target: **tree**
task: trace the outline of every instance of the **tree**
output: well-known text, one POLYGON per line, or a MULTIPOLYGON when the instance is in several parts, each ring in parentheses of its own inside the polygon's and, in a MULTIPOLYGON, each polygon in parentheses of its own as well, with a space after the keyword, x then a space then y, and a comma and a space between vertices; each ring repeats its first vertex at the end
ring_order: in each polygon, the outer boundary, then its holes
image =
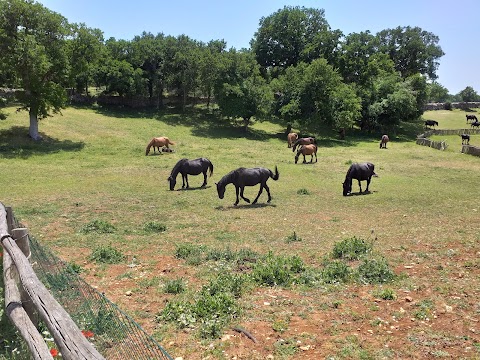
POLYGON ((66 106, 67 98, 65 89, 69 68, 66 46, 66 40, 69 30, 67 20, 60 15, 31 0, 1 0, 0 5, 0 61, 13 71, 18 85, 23 89, 18 98, 23 108, 29 112, 30 121, 29 134, 33 140, 41 139, 38 130, 38 121, 50 115, 51 112, 57 113, 66 106))
POLYGON ((320 58, 309 64, 301 63, 297 66, 288 68, 285 73, 271 83, 272 90, 279 95, 276 102, 277 112, 280 118, 288 122, 297 121, 305 125, 326 125, 336 129, 351 126, 360 116, 361 103, 352 86, 345 84, 336 70, 324 58, 320 58))
POLYGON ((438 59, 444 55, 444 53, 438 44, 439 37, 430 32, 425 31, 418 27, 398 27, 394 29, 388 29, 378 32, 377 36, 379 43, 379 51, 383 52, 389 55, 394 62, 396 70, 400 72, 403 78, 410 76, 417 73, 427 76, 432 80, 437 79, 436 71, 439 65, 438 59))
POLYGON ((201 55, 199 65, 199 80, 200 88, 205 96, 207 96, 207 108, 209 108, 214 89, 215 84, 219 75, 220 64, 225 53, 226 43, 222 40, 217 40, 215 41, 211 41, 205 46, 201 46, 201 55))
POLYGON ((104 41, 102 31, 98 29, 90 29, 83 24, 72 24, 72 38, 68 40, 68 49, 70 61, 70 76, 71 82, 79 92, 84 91, 87 96, 88 94, 88 87, 92 79, 93 74, 103 54, 104 41))
POLYGON ((255 54, 257 61, 264 70, 277 67, 283 70, 293 65, 297 65, 301 61, 310 62, 324 54, 327 58, 333 53, 337 46, 341 32, 330 33, 330 28, 325 18, 323 9, 315 9, 311 8, 286 6, 271 15, 260 19, 260 25, 251 42, 251 46, 252 50, 255 54))
POLYGON ((434 81, 428 84, 427 85, 427 97, 429 102, 438 102, 442 103, 448 101, 449 97, 449 93, 447 89, 440 84, 434 81))
POLYGON ((468 86, 464 89, 458 94, 462 101, 467 102, 472 102, 479 101, 480 99, 480 98, 476 91, 470 86, 468 86))

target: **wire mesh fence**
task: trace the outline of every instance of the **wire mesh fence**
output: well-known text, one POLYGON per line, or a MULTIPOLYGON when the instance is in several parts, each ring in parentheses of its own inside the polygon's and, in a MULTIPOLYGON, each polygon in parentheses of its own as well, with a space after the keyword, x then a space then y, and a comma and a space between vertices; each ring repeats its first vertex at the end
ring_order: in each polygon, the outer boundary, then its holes
MULTIPOLYGON (((67 312, 83 333, 95 346, 100 353, 107 359, 120 360, 130 359, 135 360, 173 360, 166 350, 144 331, 137 323, 103 295, 88 284, 67 264, 54 255, 47 247, 41 245, 34 237, 30 236, 30 246, 31 254, 30 261, 38 277, 67 312)), ((20 226, 15 218, 15 224, 20 226)))

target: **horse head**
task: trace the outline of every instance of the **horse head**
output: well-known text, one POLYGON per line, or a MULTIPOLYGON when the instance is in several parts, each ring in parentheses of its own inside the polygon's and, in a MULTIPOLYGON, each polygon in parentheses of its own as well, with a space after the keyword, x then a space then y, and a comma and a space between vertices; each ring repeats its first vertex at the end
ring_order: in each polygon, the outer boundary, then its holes
POLYGON ((345 179, 345 182, 342 183, 343 187, 343 196, 347 196, 350 192, 351 194, 352 184, 352 179, 345 179))
POLYGON ((171 176, 169 176, 167 180, 168 182, 169 180, 170 186, 170 190, 173 191, 175 187, 176 183, 176 178, 174 178, 171 176))
POLYGON ((215 182, 217 189, 218 197, 221 199, 223 199, 225 194, 225 191, 226 187, 221 185, 222 184, 216 183, 215 182))

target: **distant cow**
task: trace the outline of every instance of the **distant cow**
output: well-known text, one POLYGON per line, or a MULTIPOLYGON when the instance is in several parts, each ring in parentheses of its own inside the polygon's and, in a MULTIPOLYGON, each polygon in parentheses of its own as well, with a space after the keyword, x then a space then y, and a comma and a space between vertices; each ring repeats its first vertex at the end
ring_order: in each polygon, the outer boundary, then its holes
POLYGON ((466 114, 466 120, 468 125, 469 121, 470 119, 472 122, 476 122, 478 121, 476 116, 472 114, 466 114))
POLYGON ((470 135, 466 134, 462 134, 460 135, 462 139, 462 145, 465 144, 469 145, 470 135))
POLYGON ((476 128, 480 127, 480 122, 476 121, 472 123, 471 124, 471 128, 478 127, 476 128))
POLYGON ((433 120, 426 120, 425 123, 425 128, 427 128, 427 126, 438 126, 438 122, 433 120))

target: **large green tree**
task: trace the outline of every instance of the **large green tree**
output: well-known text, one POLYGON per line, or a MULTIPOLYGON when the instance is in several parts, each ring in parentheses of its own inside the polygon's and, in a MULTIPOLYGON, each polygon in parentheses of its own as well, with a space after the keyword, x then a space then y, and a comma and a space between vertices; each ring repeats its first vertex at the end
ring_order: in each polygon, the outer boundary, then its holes
POLYGON ((396 70, 400 72, 403 78, 419 73, 428 77, 434 81, 437 77, 436 72, 439 65, 439 60, 444 54, 439 44, 439 37, 430 32, 425 31, 418 27, 408 27, 398 27, 394 29, 387 29, 377 33, 379 44, 379 50, 389 55, 394 62, 396 70))
POLYGON ((472 102, 479 101, 480 99, 480 98, 476 91, 471 86, 467 86, 466 88, 459 92, 459 94, 458 94, 462 101, 467 102, 472 102))
POLYGON ((427 98, 429 102, 440 102, 440 103, 448 101, 449 97, 449 93, 447 88, 446 88, 440 84, 434 81, 431 83, 427 84, 427 98))
POLYGON ((310 62, 319 57, 324 57, 328 59, 335 53, 341 32, 331 32, 323 10, 310 8, 286 6, 271 15, 260 19, 259 28, 251 42, 251 47, 259 64, 264 70, 277 68, 283 70, 302 61, 310 62))
POLYGON ((12 71, 15 77, 16 85, 22 89, 18 99, 22 105, 22 109, 28 110, 30 119, 29 135, 36 140, 41 139, 38 130, 38 124, 39 120, 59 111, 66 106, 67 98, 65 89, 68 79, 69 65, 66 47, 66 39, 69 34, 69 26, 66 19, 60 15, 31 0, 0 0, 0 61, 12 71))

